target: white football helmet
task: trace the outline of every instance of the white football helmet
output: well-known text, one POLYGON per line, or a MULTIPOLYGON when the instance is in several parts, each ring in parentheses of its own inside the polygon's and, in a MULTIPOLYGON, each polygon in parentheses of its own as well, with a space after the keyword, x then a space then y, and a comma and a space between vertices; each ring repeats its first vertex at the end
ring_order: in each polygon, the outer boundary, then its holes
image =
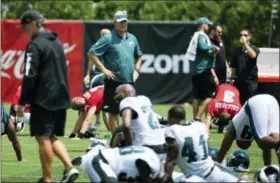
POLYGON ((254 178, 254 182, 260 183, 271 182, 278 182, 279 180, 279 165, 268 165, 270 166, 266 166, 258 170, 255 174, 254 178))

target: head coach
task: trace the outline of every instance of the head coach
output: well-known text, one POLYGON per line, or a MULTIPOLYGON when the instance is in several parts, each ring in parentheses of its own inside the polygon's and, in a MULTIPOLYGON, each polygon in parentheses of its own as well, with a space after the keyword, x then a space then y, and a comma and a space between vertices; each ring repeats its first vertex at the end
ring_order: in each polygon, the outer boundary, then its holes
POLYGON ((30 38, 30 42, 27 44, 24 59, 24 72, 21 97, 19 102, 21 106, 28 104, 30 104, 31 108, 30 128, 31 136, 35 136, 38 144, 42 170, 42 177, 38 182, 52 182, 52 166, 53 154, 55 154, 63 163, 65 167, 64 175, 61 181, 66 182, 75 180, 78 177, 79 171, 73 167, 64 144, 59 140, 58 140, 56 136, 64 136, 64 132, 66 117, 66 109, 70 107, 70 101, 67 74, 67 70, 66 61, 62 45, 57 38, 57 34, 43 28, 44 19, 42 14, 36 10, 29 10, 20 17, 20 26, 25 34, 30 38))
POLYGON ((89 58, 101 71, 106 77, 105 82, 104 95, 103 110, 109 113, 109 123, 112 134, 114 132, 118 124, 118 120, 119 104, 114 100, 115 90, 119 85, 127 83, 134 84, 139 75, 139 71, 141 64, 141 59, 142 53, 136 37, 130 33, 127 32, 128 16, 126 11, 116 11, 114 18, 114 28, 111 33, 107 34, 98 40, 91 48, 88 53, 89 58), (103 60, 103 64, 99 59, 98 56, 102 56, 103 60))

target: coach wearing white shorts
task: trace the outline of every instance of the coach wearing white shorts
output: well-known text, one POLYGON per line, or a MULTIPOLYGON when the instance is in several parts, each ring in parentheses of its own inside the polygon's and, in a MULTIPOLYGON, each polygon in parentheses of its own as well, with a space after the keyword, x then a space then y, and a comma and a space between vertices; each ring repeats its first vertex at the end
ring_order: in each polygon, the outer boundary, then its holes
POLYGON ((240 148, 245 149, 249 148, 254 139, 263 152, 263 159, 265 165, 271 165, 271 149, 275 149, 279 154, 279 105, 277 101, 273 96, 266 94, 261 94, 253 97, 248 100, 239 112, 233 119, 229 126, 227 133, 226 133, 220 149, 217 155, 217 161, 222 162, 227 152, 230 148, 234 139, 237 141, 237 144, 240 148))

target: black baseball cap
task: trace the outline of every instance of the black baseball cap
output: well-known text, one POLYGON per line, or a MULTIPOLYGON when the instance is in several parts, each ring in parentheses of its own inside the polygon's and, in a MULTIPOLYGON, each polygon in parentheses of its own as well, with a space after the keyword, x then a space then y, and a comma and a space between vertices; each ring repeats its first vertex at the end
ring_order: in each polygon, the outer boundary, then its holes
POLYGON ((39 23, 43 23, 44 18, 42 14, 37 10, 29 10, 27 11, 21 15, 20 20, 20 24, 16 27, 20 27, 24 24, 30 23, 32 21, 37 21, 39 23))

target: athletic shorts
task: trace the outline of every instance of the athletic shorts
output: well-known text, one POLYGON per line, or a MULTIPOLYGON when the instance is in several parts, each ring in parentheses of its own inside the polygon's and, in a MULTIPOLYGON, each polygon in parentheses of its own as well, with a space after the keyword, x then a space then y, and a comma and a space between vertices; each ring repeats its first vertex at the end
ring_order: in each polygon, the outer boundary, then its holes
POLYGON ((98 150, 95 155, 93 157, 92 161, 86 162, 85 167, 88 175, 92 183, 93 182, 118 182, 118 179, 115 173, 112 169, 107 161, 98 150))
MULTIPOLYGON (((125 84, 123 83, 115 82, 115 81, 107 79, 105 79, 104 82, 105 83, 104 90, 104 96, 103 107, 103 111, 113 114, 117 115, 119 112, 119 104, 115 99, 114 101, 115 92, 116 88, 122 84, 125 84)), ((132 83, 128 83, 128 84, 132 84, 133 85, 132 83)))
POLYGON ((50 111, 41 107, 38 105, 32 105, 31 115, 30 120, 30 128, 31 136, 64 136, 64 131, 66 119, 66 109, 63 109, 54 111, 50 111))
POLYGON ((261 94, 253 97, 249 99, 245 105, 245 109, 247 109, 247 114, 248 112, 251 127, 251 131, 253 136, 255 140, 258 140, 273 133, 278 133, 278 135, 280 130, 279 117, 279 105, 277 101, 273 96, 266 94, 261 94))
POLYGON ((193 94, 194 99, 198 99, 203 100, 207 98, 213 98, 215 95, 215 91, 216 89, 213 76, 212 75, 210 70, 205 71, 205 72, 192 76, 193 94))
POLYGON ((203 177, 201 177, 207 181, 205 182, 237 182, 239 180, 239 176, 237 176, 234 172, 218 163, 215 163, 214 167, 212 168, 210 172, 203 177))

